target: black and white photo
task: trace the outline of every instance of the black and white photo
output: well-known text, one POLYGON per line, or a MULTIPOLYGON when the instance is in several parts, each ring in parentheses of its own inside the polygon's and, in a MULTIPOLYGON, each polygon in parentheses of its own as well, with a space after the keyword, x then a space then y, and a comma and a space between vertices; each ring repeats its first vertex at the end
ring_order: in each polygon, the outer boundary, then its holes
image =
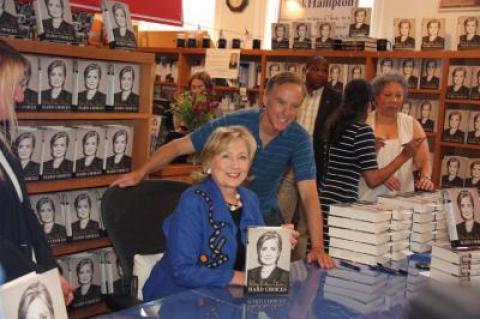
POLYGON ((269 294, 284 294, 288 293, 289 283, 290 259, 290 252, 291 248, 290 239, 290 230, 279 227, 249 227, 247 230, 247 251, 246 266, 247 270, 246 283, 248 293, 269 294))
POLYGON ((417 120, 421 125, 425 132, 430 132, 430 133, 435 131, 435 126, 437 117, 438 109, 438 100, 420 100, 418 107, 418 113, 417 120))
POLYGON ((39 98, 40 82, 41 82, 39 69, 41 68, 40 56, 36 55, 31 55, 27 54, 23 56, 27 59, 28 63, 25 73, 25 82, 24 101, 16 103, 16 111, 36 111, 39 105, 39 98))
POLYGON ((271 45, 272 49, 288 49, 289 47, 289 24, 283 23, 273 23, 272 26, 272 41, 271 45))
POLYGON ((114 109, 115 111, 124 112, 136 112, 139 108, 139 80, 140 76, 139 71, 140 69, 138 65, 134 64, 115 64, 114 67, 115 80, 114 109))
POLYGON ((73 91, 78 93, 76 101, 75 109, 79 111, 104 111, 106 107, 107 89, 107 66, 105 63, 98 61, 93 61, 81 60, 77 62, 78 77, 77 88, 73 91))
POLYGON ((378 60, 377 69, 377 75, 386 74, 384 73, 393 72, 396 70, 396 64, 397 66, 396 60, 393 59, 388 57, 386 58, 380 59, 378 60))
POLYGON ((25 181, 35 181, 39 179, 40 175, 41 161, 43 144, 42 141, 42 130, 32 127, 20 126, 18 129, 18 134, 14 141, 12 149, 15 154, 18 158, 20 162, 24 175, 25 181))
POLYGON ((42 160, 43 158, 42 171, 42 179, 45 180, 60 179, 71 178, 73 174, 74 143, 75 139, 74 133, 69 127, 56 127, 50 126, 45 129, 44 134, 44 142, 42 160))
POLYGON ((454 187, 463 187, 466 174, 465 173, 466 171, 467 159, 463 157, 459 156, 446 156, 442 159, 441 178, 441 185, 443 188, 454 187))
POLYGON ((401 18, 397 19, 394 19, 394 30, 395 34, 394 43, 394 49, 399 50, 405 49, 414 50, 415 48, 415 19, 407 18, 401 18))
POLYGON ((87 240, 100 237, 100 227, 99 220, 100 212, 99 201, 100 199, 95 196, 95 194, 87 190, 82 191, 68 192, 68 200, 71 220, 72 238, 75 241, 87 240))
POLYGON ((475 100, 480 100, 480 67, 478 66, 471 66, 471 89, 470 93, 469 98, 475 100))
POLYGON ((479 22, 480 16, 460 16, 458 19, 457 27, 458 43, 457 47, 459 51, 460 50, 479 49, 480 47, 479 22))
POLYGON ((315 49, 333 49, 334 37, 334 23, 332 22, 319 22, 316 29, 317 31, 317 35, 315 39, 315 49))
POLYGON ((445 113, 444 127, 442 135, 442 139, 444 142, 457 143, 465 143, 465 132, 467 131, 468 123, 468 111, 455 109, 448 109, 445 113))
POLYGON ((311 24, 312 23, 302 22, 295 22, 293 23, 294 35, 293 48, 296 49, 311 49, 312 47, 311 24))
POLYGON ((410 89, 416 89, 418 86, 418 79, 419 81, 418 72, 418 68, 416 67, 416 63, 415 59, 411 58, 405 58, 407 59, 403 59, 400 61, 401 69, 401 73, 404 77, 407 82, 409 90, 410 89))
POLYGON ((41 60, 42 67, 41 104, 41 111, 67 111, 71 109, 72 99, 72 61, 68 59, 42 57, 41 60))
POLYGON ((453 188, 445 190, 448 194, 449 200, 451 201, 449 205, 446 205, 446 214, 449 231, 450 240, 453 247, 459 247, 478 246, 480 243, 480 221, 479 210, 478 208, 480 204, 478 192, 476 188, 453 188))
POLYGON ((105 148, 105 136, 103 127, 97 126, 80 126, 75 128, 76 142, 76 148, 75 152, 76 156, 75 161, 75 167, 74 172, 76 177, 85 177, 101 175, 103 171, 105 148))
POLYGON ((448 99, 468 99, 470 93, 470 89, 471 77, 470 67, 461 65, 450 65, 448 87, 447 86, 446 97, 448 99))
POLYGON ((72 18, 69 0, 35 0, 33 4, 35 11, 37 26, 37 30, 40 38, 44 40, 64 42, 76 42, 75 31, 72 22, 72 18))
POLYGON ((132 160, 132 154, 133 132, 132 128, 125 126, 110 125, 105 127, 107 129, 106 162, 106 174, 116 174, 128 172, 131 170, 132 160))
POLYGON ((137 48, 137 42, 135 34, 134 35, 128 4, 117 1, 104 1, 102 3, 102 10, 108 42, 110 43, 111 47, 130 48, 137 48))
POLYGON ((414 106, 412 100, 408 99, 405 99, 402 104, 401 109, 400 107, 400 112, 407 115, 412 115, 414 112, 414 106))
POLYGON ((445 18, 440 19, 434 18, 426 18, 422 20, 422 37, 421 50, 443 50, 445 47, 445 18))
POLYGON ((19 36, 20 29, 19 28, 17 14, 14 0, 0 0, 0 36, 19 36))
POLYGON ((470 111, 469 116, 469 121, 467 137, 467 144, 474 144, 479 145, 480 143, 480 112, 476 111, 470 111))
POLYGON ((349 64, 348 67, 347 82, 348 82, 355 79, 364 79, 365 77, 365 65, 359 64, 349 64))
POLYGON ((441 60, 427 58, 422 60, 422 71, 420 81, 420 89, 437 90, 440 88, 440 83, 441 65, 441 60))
POLYGON ((370 30, 370 16, 371 9, 367 8, 359 7, 358 8, 354 8, 352 18, 353 22, 349 27, 349 37, 364 36, 369 36, 370 30))
POLYGON ((468 162, 468 171, 464 186, 467 187, 474 187, 478 189, 480 189, 480 158, 470 158, 468 162))
POLYGON ((74 272, 73 276, 75 285, 74 296, 74 300, 72 304, 74 308, 82 307, 101 301, 101 290, 100 286, 101 280, 101 276, 100 265, 98 255, 91 253, 83 253, 71 256, 71 270, 74 272))
POLYGON ((345 78, 344 71, 344 65, 340 64, 331 64, 329 67, 329 76, 328 80, 327 85, 333 89, 341 93, 343 91, 344 83, 344 76, 345 78))
POLYGON ((32 206, 42 227, 48 243, 52 246, 66 243, 67 237, 66 228, 65 209, 61 207, 65 203, 62 203, 60 194, 54 193, 47 194, 44 194, 31 196, 31 200, 32 206))

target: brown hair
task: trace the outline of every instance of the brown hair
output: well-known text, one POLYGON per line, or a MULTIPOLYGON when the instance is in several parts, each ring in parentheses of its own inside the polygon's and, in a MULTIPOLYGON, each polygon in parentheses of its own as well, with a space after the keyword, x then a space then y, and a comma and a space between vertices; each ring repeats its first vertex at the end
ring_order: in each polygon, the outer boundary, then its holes
POLYGON ((196 79, 202 81, 204 84, 207 91, 206 93, 211 93, 213 90, 213 83, 210 76, 207 72, 203 71, 199 72, 197 72, 190 76, 188 83, 188 88, 190 89, 192 82, 192 81, 196 79))

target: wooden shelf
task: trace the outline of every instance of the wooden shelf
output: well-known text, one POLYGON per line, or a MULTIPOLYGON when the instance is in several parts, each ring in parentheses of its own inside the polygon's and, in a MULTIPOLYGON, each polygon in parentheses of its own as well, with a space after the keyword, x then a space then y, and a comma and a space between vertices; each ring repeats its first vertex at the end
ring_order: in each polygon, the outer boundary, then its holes
MULTIPOLYGON (((214 91, 221 92, 239 92, 240 88, 234 87, 228 87, 220 86, 216 86, 215 88, 214 86, 214 91)), ((261 93, 265 90, 258 88, 249 88, 248 87, 247 92, 257 93, 261 93)))
POLYGON ((476 105, 480 105, 480 100, 461 99, 445 99, 445 103, 448 104, 465 104, 476 105))
POLYGON ((143 120, 150 119, 151 115, 147 113, 121 113, 115 112, 109 113, 101 112, 97 113, 81 112, 18 112, 16 117, 20 120, 125 120, 138 119, 143 120))
POLYGON ((175 87, 179 85, 176 83, 161 81, 155 81, 155 83, 153 84, 160 86, 168 86, 175 87))
POLYGON ((171 164, 173 165, 169 165, 162 169, 158 171, 151 174, 150 176, 156 178, 165 178, 175 176, 188 176, 192 173, 201 169, 201 165, 183 164, 171 164))
POLYGON ((101 237, 101 238, 69 243, 52 247, 53 254, 57 257, 86 251, 108 247, 110 247, 112 244, 108 237, 101 237))
POLYGON ((437 95, 441 94, 441 92, 440 90, 436 90, 418 89, 408 89, 408 95, 413 94, 422 94, 437 95))
POLYGON ((89 318, 97 316, 103 314, 111 312, 111 311, 107 306, 105 302, 101 301, 101 302, 87 306, 82 308, 74 309, 70 309, 68 312, 69 319, 78 319, 89 318))
POLYGON ((293 57, 309 57, 317 55, 320 55, 324 57, 330 57, 337 58, 335 57, 344 58, 366 58, 372 56, 373 52, 363 51, 345 51, 323 50, 299 50, 290 49, 286 50, 279 50, 263 51, 265 56, 268 58, 275 57, 280 57, 284 58, 293 57))
POLYGON ((27 183, 27 190, 29 194, 46 193, 50 192, 54 192, 66 190, 72 190, 86 188, 100 187, 104 187, 108 186, 115 180, 120 176, 118 175, 102 175, 100 176, 84 178, 76 178, 60 180, 44 181, 36 181, 27 183))
POLYGON ((465 144, 457 143, 444 142, 440 142, 440 145, 443 147, 449 147, 465 149, 469 149, 480 150, 480 145, 465 144))

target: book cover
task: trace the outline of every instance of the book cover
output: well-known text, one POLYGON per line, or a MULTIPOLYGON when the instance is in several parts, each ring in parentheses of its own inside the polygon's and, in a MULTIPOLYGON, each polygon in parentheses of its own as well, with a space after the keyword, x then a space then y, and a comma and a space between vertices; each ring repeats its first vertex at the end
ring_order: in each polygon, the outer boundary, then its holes
POLYGON ((289 48, 290 30, 290 25, 286 23, 272 23, 272 33, 271 48, 274 49, 287 49, 289 48))
POLYGON ((321 21, 316 23, 315 49, 326 50, 332 50, 334 42, 335 36, 335 22, 331 21, 325 22, 327 21, 321 21))
POLYGON ((97 200, 97 205, 99 222, 100 232, 102 236, 108 236, 105 225, 103 221, 102 215, 101 212, 101 206, 103 198, 103 196, 108 187, 101 187, 99 188, 93 188, 89 189, 92 198, 96 198, 97 200))
POLYGON ((37 181, 40 177, 40 173, 42 153, 42 133, 43 131, 33 127, 23 126, 18 126, 18 134, 13 142, 12 149, 14 153, 18 158, 20 162, 24 175, 25 181, 37 181))
POLYGON ((57 267, 41 274, 31 273, 16 279, 5 284, 0 287, 0 294, 3 306, 3 311, 5 318, 44 318, 67 319, 68 317, 61 287, 60 278, 60 274, 57 267))
POLYGON ((67 111, 71 110, 72 98, 72 73, 73 67, 72 60, 63 58, 42 56, 41 59, 41 74, 42 74, 40 87, 41 91, 41 111, 67 111))
POLYGON ((348 64, 347 67, 347 82, 348 82, 355 79, 365 79, 365 65, 361 64, 348 64))
POLYGON ((328 86, 333 89, 340 93, 342 93, 344 88, 344 86, 346 79, 346 65, 342 64, 330 64, 329 67, 329 75, 327 85, 328 86))
POLYGON ((75 143, 74 170, 75 177, 84 177, 97 176, 103 174, 104 160, 105 138, 105 130, 100 126, 76 126, 74 132, 75 130, 75 143))
POLYGON ((100 208, 99 203, 100 199, 93 194, 88 190, 80 190, 80 191, 67 192, 68 207, 71 221, 72 239, 74 241, 79 241, 97 238, 101 236, 100 223, 99 224, 100 208))
POLYGON ((246 289, 247 293, 262 294, 287 294, 289 290, 290 255, 291 255, 290 230, 280 227, 248 227, 247 232, 246 263, 246 289))
POLYGON ((394 43, 393 48, 396 50, 414 50, 415 48, 416 31, 415 26, 415 18, 395 18, 393 22, 394 26, 394 43))
POLYGON ((475 187, 480 190, 480 158, 469 158, 467 164, 467 172, 465 180, 464 187, 475 187))
POLYGON ((405 59, 400 59, 399 63, 400 67, 400 72, 404 77, 407 82, 409 90, 410 89, 414 89, 418 88, 419 82, 419 66, 416 60, 412 58, 407 58, 405 59))
POLYGON ((268 61, 266 67, 267 72, 266 77, 266 81, 271 78, 277 74, 285 71, 286 70, 285 65, 285 63, 276 61, 268 61))
POLYGON ((116 1, 102 0, 101 5, 103 21, 104 21, 104 29, 107 36, 107 40, 111 48, 128 48, 133 49, 137 47, 137 40, 133 30, 129 7, 127 3, 116 1))
POLYGON ((466 142, 468 144, 472 144, 476 145, 480 144, 480 112, 476 111, 469 111, 468 130, 466 142))
POLYGON ((441 186, 445 188, 448 187, 463 187, 467 169, 467 158, 459 156, 444 156, 442 160, 441 171, 441 186))
POLYGON ((407 115, 414 116, 415 112, 415 106, 414 101, 408 98, 405 98, 399 111, 400 112, 407 115))
POLYGON ((126 64, 114 63, 114 87, 113 110, 119 112, 137 112, 139 108, 139 87, 140 69, 138 64, 126 64))
POLYGON ((15 0, 4 0, 0 2, 0 36, 20 36, 20 31, 18 23, 18 18, 15 4, 15 0))
POLYGON ((443 50, 445 47, 445 26, 446 20, 443 18, 423 18, 421 26, 421 50, 443 50))
POLYGON ((108 73, 107 64, 99 61, 85 60, 77 60, 77 65, 76 72, 74 72, 74 77, 78 86, 74 86, 73 103, 74 108, 76 111, 97 112, 106 110, 107 98, 107 83, 108 73))
POLYGON ((470 66, 471 72, 471 89, 469 98, 475 100, 479 100, 480 98, 480 66, 470 66))
POLYGON ((468 250, 462 249, 464 250, 456 249, 451 247, 450 243, 447 244, 435 245, 432 246, 432 258, 437 258, 446 261, 450 263, 462 265, 465 264, 480 265, 480 250, 468 250))
POLYGON ((16 103, 15 107, 16 111, 28 111, 26 112, 36 111, 39 104, 39 99, 38 95, 40 82, 39 79, 39 68, 41 68, 40 63, 40 56, 34 55, 26 54, 22 56, 24 56, 27 60, 29 64, 27 68, 25 73, 25 77, 26 85, 24 93, 24 101, 22 102, 16 103))
POLYGON ((466 133, 468 129, 468 122, 469 113, 467 110, 457 109, 447 109, 445 112, 444 127, 442 133, 442 139, 444 142, 457 143, 465 143, 466 133))
POLYGON ((425 132, 435 132, 436 128, 438 113, 439 105, 439 101, 435 99, 420 99, 415 101, 416 106, 416 113, 412 115, 417 118, 417 119, 421 125, 425 132))
POLYGON ((386 58, 378 59, 376 75, 381 75, 389 72, 393 72, 397 70, 397 65, 398 61, 394 59, 388 57, 386 58))
POLYGON ((42 179, 45 180, 62 179, 71 178, 73 174, 73 162, 75 138, 74 132, 70 127, 58 126, 49 126, 44 128, 43 138, 44 144, 42 158, 42 179))
POLYGON ((101 272, 99 256, 93 253, 82 253, 69 256, 69 260, 71 267, 72 276, 74 280, 71 283, 75 286, 74 295, 74 299, 71 306, 74 308, 84 307, 101 301, 101 272))
POLYGON ((86 45, 88 41, 89 35, 91 28, 95 15, 93 12, 79 11, 72 11, 72 24, 75 30, 76 42, 82 45, 86 45))
POLYGON ((33 39, 33 31, 35 27, 36 22, 34 10, 32 4, 30 0, 14 0, 17 16, 17 21, 19 29, 19 33, 18 36, 22 38, 33 39))
POLYGON ((70 0, 34 0, 33 4, 36 20, 36 28, 38 36, 41 40, 60 42, 67 42, 72 43, 76 42, 75 30, 72 23, 72 17, 70 4, 70 0))
POLYGON ((457 46, 458 50, 465 50, 480 49, 480 43, 479 26, 480 16, 459 16, 457 19, 457 46))
POLYGON ((370 32, 371 8, 359 7, 353 7, 352 10, 352 17, 351 22, 352 22, 349 26, 349 37, 362 37, 369 36, 370 32))
POLYGON ((449 70, 448 85, 446 93, 446 99, 468 99, 470 94, 471 84, 471 67, 463 65, 450 65, 449 70))
POLYGON ((48 243, 52 246, 66 243, 67 239, 66 226, 65 211, 62 207, 64 204, 60 195, 62 193, 49 193, 47 194, 32 195, 30 198, 32 207, 41 225, 48 243))
POLYGON ((292 48, 295 49, 311 49, 312 47, 312 24, 307 22, 293 22, 292 26, 293 30, 293 44, 292 48))
POLYGON ((133 134, 133 128, 131 127, 120 125, 110 125, 103 127, 107 129, 106 136, 106 168, 105 170, 106 174, 117 174, 129 172, 131 170, 132 162, 132 151, 134 135, 133 134))
POLYGON ((440 88, 442 71, 442 63, 440 59, 426 58, 422 60, 421 74, 420 83, 420 89, 437 90, 440 88))
POLYGON ((477 189, 473 188, 449 188, 444 190, 444 196, 448 202, 445 205, 445 210, 448 227, 450 241, 453 247, 463 247, 480 246, 480 210, 478 209, 480 206, 480 201, 477 189))

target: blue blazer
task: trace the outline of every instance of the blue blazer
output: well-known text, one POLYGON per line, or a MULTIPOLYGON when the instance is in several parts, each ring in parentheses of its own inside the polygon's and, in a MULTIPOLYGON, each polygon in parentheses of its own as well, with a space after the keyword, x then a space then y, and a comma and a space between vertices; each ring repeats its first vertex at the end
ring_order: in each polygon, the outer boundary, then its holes
POLYGON ((5 144, 0 140, 0 147, 17 178, 23 194, 23 202, 20 201, 12 182, 2 166, 0 164, 0 169, 4 177, 0 179, 0 263, 4 268, 7 277, 7 281, 14 279, 34 270, 40 271, 47 270, 58 266, 51 252, 43 230, 39 223, 37 218, 31 207, 20 163, 10 150, 8 150, 5 144), (36 261, 36 265, 32 261, 32 252, 35 253, 36 261))
POLYGON ((258 198, 253 192, 243 187, 238 189, 243 205, 239 229, 236 225, 216 183, 210 178, 188 189, 183 193, 178 205, 172 214, 165 221, 162 228, 165 235, 167 246, 165 255, 154 267, 143 288, 144 301, 155 300, 184 290, 208 286, 213 287, 226 287, 233 277, 237 246, 236 236, 237 231, 241 231, 241 237, 244 244, 246 239, 246 228, 250 225, 265 225, 260 211, 258 198))

